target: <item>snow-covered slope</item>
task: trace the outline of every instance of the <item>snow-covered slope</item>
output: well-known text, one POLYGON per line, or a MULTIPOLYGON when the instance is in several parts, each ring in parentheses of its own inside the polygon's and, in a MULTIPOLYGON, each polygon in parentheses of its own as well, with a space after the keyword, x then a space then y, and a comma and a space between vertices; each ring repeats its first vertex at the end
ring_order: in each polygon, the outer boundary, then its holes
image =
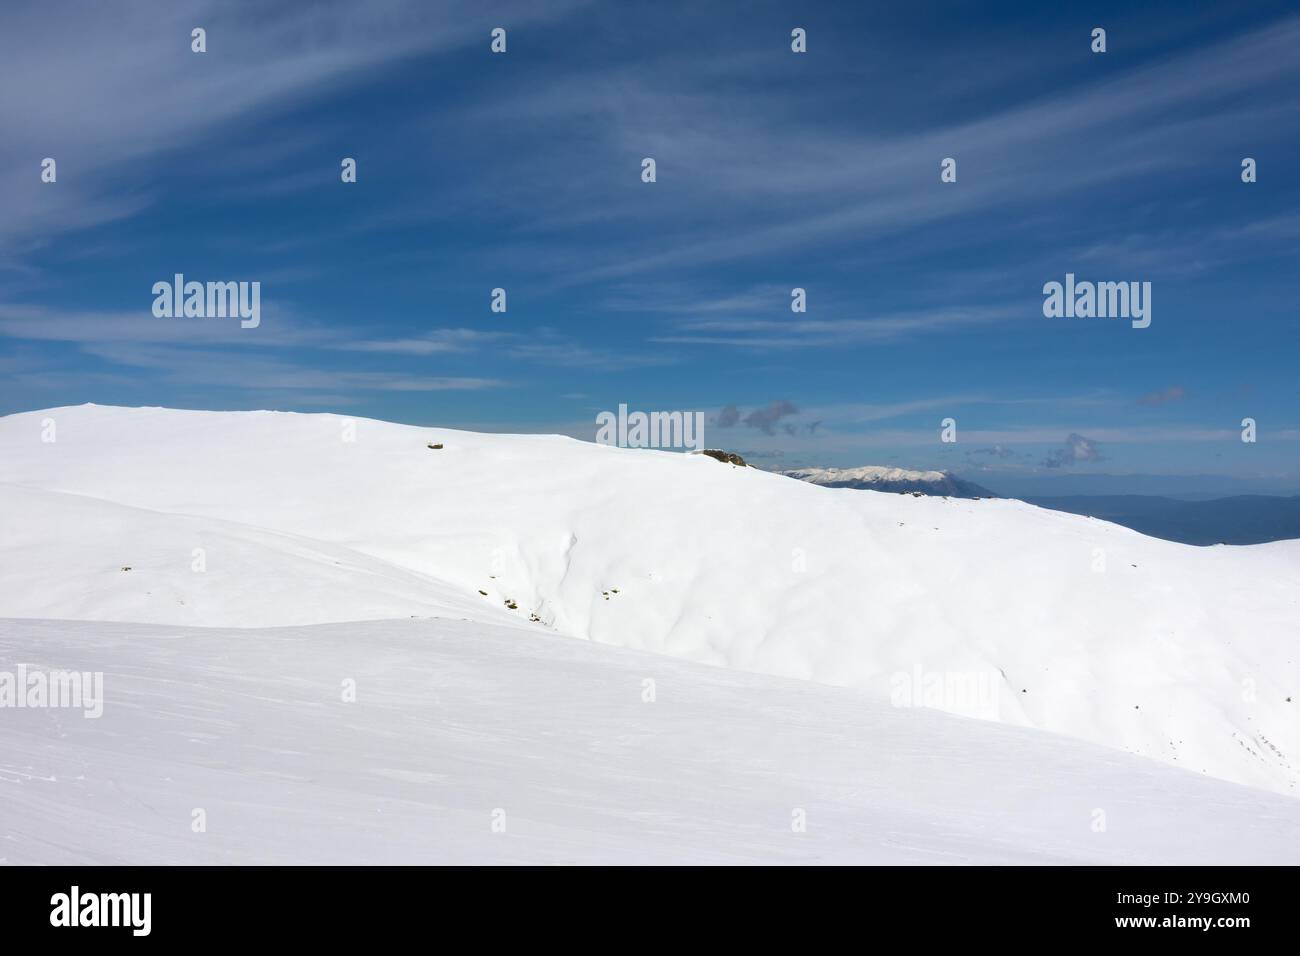
POLYGON ((0 575, 4 588, 0 606, 11 612, 40 609, 66 619, 122 621, 238 627, 278 624, 305 624, 415 616, 446 616, 508 622, 514 618, 504 607, 485 606, 482 597, 336 543, 211 518, 152 511, 85 496, 10 485, 0 487, 5 514, 0 519, 0 575))
POLYGON ((264 630, 191 629, 144 625, 0 620, 0 659, 104 671, 104 708, 97 720, 64 710, 8 710, 0 721, 0 864, 390 863, 1109 863, 1114 864, 1293 863, 1300 858, 1300 801, 1233 785, 1066 738, 921 711, 899 711, 851 690, 748 674, 504 627, 445 620, 381 622, 264 630), (355 701, 343 701, 343 681, 355 681, 355 701))
POLYGON ((9 416, 0 421, 0 616, 249 626, 431 614, 497 622, 505 614, 529 627, 751 671, 856 687, 877 700, 923 697, 929 704, 1071 735, 1225 778, 1293 794, 1297 780, 1300 625, 1300 542, 1201 549, 1150 539, 1120 527, 1007 500, 949 500, 829 489, 696 456, 598 446, 558 437, 488 435, 317 415, 193 412, 84 406, 9 416), (193 570, 194 548, 204 548, 206 571, 193 570))
POLYGON ((970 498, 995 496, 987 489, 943 471, 920 471, 884 466, 863 466, 854 468, 806 468, 779 472, 787 476, 826 487, 862 489, 896 493, 915 492, 930 495, 970 498))

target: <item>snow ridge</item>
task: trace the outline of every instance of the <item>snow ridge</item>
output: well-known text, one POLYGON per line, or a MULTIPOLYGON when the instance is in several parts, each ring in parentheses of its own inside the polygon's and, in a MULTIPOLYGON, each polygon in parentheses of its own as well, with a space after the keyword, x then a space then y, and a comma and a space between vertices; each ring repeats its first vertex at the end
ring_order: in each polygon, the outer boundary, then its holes
POLYGON ((251 627, 413 617, 468 618, 773 675, 857 688, 873 699, 924 706, 1069 735, 1229 780, 1294 794, 1297 782, 1300 621, 1300 542, 1204 549, 1153 539, 1111 524, 1013 501, 847 493, 752 469, 726 468, 703 456, 599 446, 556 436, 483 434, 317 414, 205 412, 80 406, 0 418, 0 617, 251 627), (961 682, 979 686, 974 701, 950 692, 961 682), (42 441, 47 420, 57 425, 57 441, 42 441))

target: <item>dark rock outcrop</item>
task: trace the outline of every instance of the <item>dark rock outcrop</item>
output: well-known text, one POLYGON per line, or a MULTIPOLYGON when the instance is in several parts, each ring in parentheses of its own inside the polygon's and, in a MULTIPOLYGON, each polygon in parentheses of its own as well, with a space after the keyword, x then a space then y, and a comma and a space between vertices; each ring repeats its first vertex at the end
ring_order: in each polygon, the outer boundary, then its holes
POLYGON ((701 453, 722 462, 731 464, 742 467, 747 467, 747 464, 743 458, 736 454, 717 449, 704 449, 701 453))

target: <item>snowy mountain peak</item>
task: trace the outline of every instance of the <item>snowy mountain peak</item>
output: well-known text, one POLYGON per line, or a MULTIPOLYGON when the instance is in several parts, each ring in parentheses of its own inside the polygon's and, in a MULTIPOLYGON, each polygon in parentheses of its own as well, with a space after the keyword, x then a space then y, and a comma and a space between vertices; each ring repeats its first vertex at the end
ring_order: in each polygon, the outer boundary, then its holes
POLYGON ((889 492, 918 492, 929 495, 973 498, 978 497, 997 497, 993 493, 975 484, 959 478, 946 471, 921 471, 885 466, 863 466, 855 468, 812 468, 789 470, 780 473, 789 477, 826 487, 851 488, 889 492))

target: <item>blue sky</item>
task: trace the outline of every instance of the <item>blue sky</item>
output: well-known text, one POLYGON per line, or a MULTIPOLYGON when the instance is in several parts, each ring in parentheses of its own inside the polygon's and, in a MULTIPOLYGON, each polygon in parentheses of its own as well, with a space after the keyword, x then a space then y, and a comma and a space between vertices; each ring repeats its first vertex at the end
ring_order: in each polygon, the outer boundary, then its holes
POLYGON ((416 423, 592 437, 601 409, 704 410, 708 444, 739 451, 763 467, 880 464, 953 469, 985 483, 1092 474, 1223 475, 1222 487, 1300 491, 1300 430, 1296 386, 1300 221, 1300 18, 1290 4, 888 4, 553 3, 7 4, 0 10, 0 208, 0 413, 79 403, 330 411, 416 423), (180 272, 190 279, 261 281, 262 323, 153 317, 151 286, 180 272), (1152 322, 1044 318, 1042 285, 1070 272, 1088 280, 1152 282, 1152 322), (807 289, 808 313, 790 312, 790 288, 807 289), (489 31, 507 29, 508 53, 490 53, 489 31), (790 52, 791 28, 808 30, 808 53, 790 52), (493 287, 507 289, 508 313, 488 310, 493 287), (209 52, 191 53, 190 30, 205 27, 209 52), (340 182, 342 157, 358 160, 358 182, 340 182), (942 158, 958 160, 957 183, 940 183, 942 158), (1239 441, 1241 418, 1258 421, 1257 443, 1239 441), (1094 26, 1107 28, 1107 53, 1089 51, 1094 26), (58 160, 58 182, 40 182, 42 158, 58 160), (940 421, 957 420, 957 443, 939 442, 940 421), (1258 183, 1240 182, 1245 156, 1258 161, 1258 183), (657 160, 657 183, 640 182, 645 156, 657 160))

